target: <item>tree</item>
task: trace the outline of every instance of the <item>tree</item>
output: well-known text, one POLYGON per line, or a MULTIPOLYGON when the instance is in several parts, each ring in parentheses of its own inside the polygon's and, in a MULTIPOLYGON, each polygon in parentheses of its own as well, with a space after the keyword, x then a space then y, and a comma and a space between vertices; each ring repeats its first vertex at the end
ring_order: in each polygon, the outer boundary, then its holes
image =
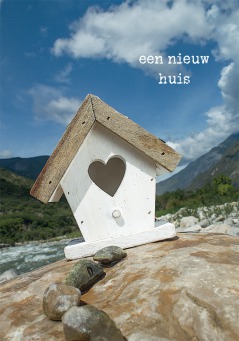
POLYGON ((226 195, 230 194, 233 190, 233 187, 231 183, 231 179, 228 177, 222 174, 213 179, 213 186, 216 192, 221 195, 226 195))

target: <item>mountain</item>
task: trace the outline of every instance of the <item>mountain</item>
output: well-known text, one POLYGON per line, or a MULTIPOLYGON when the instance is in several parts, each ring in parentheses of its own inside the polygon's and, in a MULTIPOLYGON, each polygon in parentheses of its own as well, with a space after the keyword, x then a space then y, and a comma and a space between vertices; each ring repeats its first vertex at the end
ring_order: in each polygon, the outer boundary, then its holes
POLYGON ((0 159, 0 167, 7 169, 21 176, 29 178, 35 180, 38 176, 45 164, 49 157, 50 156, 37 156, 39 157, 23 158, 18 157, 6 159, 0 159))
POLYGON ((75 232, 75 230, 79 236, 79 230, 69 206, 64 198, 57 203, 49 203, 46 205, 33 198, 30 194, 30 189, 33 183, 33 180, 22 177, 6 169, 0 168, 0 214, 1 218, 0 223, 0 229, 1 243, 13 245, 17 242, 31 241, 32 240, 47 239, 75 232))
POLYGON ((239 140, 239 133, 231 135, 223 142, 216 147, 215 147, 208 152, 189 164, 187 167, 167 180, 157 183, 156 193, 159 195, 167 192, 171 192, 180 189, 195 189, 202 186, 213 177, 222 174, 229 176, 232 180, 232 183, 239 188, 239 152, 238 148, 239 140))

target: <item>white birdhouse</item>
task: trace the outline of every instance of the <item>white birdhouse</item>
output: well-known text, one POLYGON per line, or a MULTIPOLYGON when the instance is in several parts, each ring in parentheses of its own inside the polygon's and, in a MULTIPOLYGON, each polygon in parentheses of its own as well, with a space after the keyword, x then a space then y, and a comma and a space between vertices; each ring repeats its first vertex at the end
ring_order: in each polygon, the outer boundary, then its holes
POLYGON ((166 172, 174 170, 180 159, 180 155, 162 141, 149 133, 125 116, 119 113, 95 96, 89 94, 85 99, 36 181, 31 190, 32 195, 45 203, 58 201, 64 193, 84 238, 85 242, 67 246, 65 250, 66 259, 72 259, 92 255, 100 248, 111 245, 115 245, 125 248, 174 237, 176 232, 173 224, 167 223, 155 227, 155 204, 156 176, 166 172))

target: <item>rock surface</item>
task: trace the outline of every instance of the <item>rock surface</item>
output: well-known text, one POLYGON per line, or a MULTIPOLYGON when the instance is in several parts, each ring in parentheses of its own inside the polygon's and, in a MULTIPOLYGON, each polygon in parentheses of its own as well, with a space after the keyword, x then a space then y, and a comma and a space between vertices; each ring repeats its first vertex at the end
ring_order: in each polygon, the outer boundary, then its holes
MULTIPOLYGON (((136 341, 237 341, 239 337, 239 272, 238 268, 239 258, 239 237, 219 234, 179 234, 174 240, 152 243, 133 248, 127 250, 127 257, 113 267, 105 269, 106 276, 95 284, 89 291, 81 296, 81 303, 92 305, 98 309, 106 312, 129 341, 135 341, 137 336, 141 337, 136 341)), ((65 341, 62 323, 49 320, 42 312, 42 300, 45 289, 53 282, 61 282, 76 262, 60 261, 19 277, 0 286, 0 313, 1 319, 0 340, 7 341, 18 340, 65 341)))
POLYGON ((45 291, 43 297, 43 312, 52 320, 60 320, 64 313, 68 311, 71 307, 76 306, 80 304, 80 300, 81 294, 80 290, 74 287, 66 285, 62 283, 52 283, 45 291))
POLYGON ((83 291, 88 289, 95 283, 104 275, 104 271, 101 265, 91 260, 87 259, 80 259, 73 267, 70 271, 65 280, 64 283, 68 285, 73 286, 83 291))
POLYGON ((86 340, 93 341, 124 341, 124 337, 122 335, 120 331, 116 326, 113 320, 104 312, 90 305, 86 305, 81 307, 72 307, 69 311, 65 313, 62 319, 65 337, 66 341, 82 341, 86 340))
POLYGON ((126 257, 127 253, 121 247, 115 246, 109 246, 104 248, 103 248, 96 252, 96 253, 93 258, 94 260, 99 262, 102 264, 104 264, 109 265, 114 264, 126 257))

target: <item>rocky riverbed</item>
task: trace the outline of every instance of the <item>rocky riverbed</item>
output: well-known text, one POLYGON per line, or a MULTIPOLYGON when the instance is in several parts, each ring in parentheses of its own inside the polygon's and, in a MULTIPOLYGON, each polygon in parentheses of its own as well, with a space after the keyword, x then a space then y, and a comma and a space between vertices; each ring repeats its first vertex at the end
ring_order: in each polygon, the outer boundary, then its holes
POLYGON ((206 233, 223 233, 231 235, 238 236, 239 234, 239 202, 234 202, 221 205, 206 207, 202 207, 195 209, 181 208, 177 213, 173 214, 168 214, 164 216, 158 217, 157 220, 168 221, 174 224, 176 228, 176 232, 193 233, 199 233, 197 232, 206 233))

